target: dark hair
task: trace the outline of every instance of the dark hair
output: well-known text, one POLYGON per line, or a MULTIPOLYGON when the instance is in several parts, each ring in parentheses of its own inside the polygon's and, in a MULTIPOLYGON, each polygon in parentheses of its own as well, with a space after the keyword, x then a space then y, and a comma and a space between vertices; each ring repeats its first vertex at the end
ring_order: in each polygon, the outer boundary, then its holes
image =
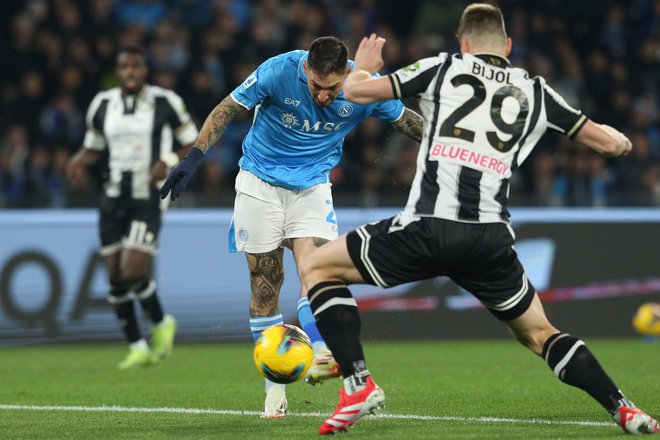
POLYGON ((119 48, 116 55, 117 60, 121 55, 125 53, 134 54, 140 56, 146 64, 146 51, 142 47, 134 45, 126 45, 119 48))
POLYGON ((493 5, 482 3, 474 3, 465 8, 460 19, 457 34, 458 38, 492 35, 499 36, 506 39, 506 34, 503 15, 501 9, 493 5))
POLYGON ((348 47, 344 42, 333 36, 325 36, 315 39, 310 45, 307 63, 308 68, 318 75, 325 76, 334 73, 344 73, 347 67, 348 59, 348 47))

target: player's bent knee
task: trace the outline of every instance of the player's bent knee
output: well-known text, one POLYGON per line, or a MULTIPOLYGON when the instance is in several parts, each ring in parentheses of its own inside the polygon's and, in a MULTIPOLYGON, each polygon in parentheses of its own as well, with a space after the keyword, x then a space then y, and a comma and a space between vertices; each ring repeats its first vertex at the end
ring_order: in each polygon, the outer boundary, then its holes
POLYGON ((303 262, 301 266, 300 276, 305 290, 309 290, 312 287, 320 282, 329 280, 335 278, 334 274, 327 270, 329 268, 318 265, 318 261, 313 258, 306 258, 303 262))

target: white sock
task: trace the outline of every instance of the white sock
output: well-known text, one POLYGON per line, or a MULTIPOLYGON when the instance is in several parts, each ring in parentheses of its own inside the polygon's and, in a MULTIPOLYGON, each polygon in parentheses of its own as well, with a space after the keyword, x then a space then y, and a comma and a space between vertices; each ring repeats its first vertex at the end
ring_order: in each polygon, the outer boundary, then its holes
POLYGON ((351 395, 356 392, 360 391, 366 387, 366 380, 369 375, 368 370, 364 370, 359 373, 357 373, 344 379, 344 390, 347 395, 351 395))
POLYGON ((312 342, 312 347, 314 354, 314 355, 318 355, 320 353, 325 353, 330 351, 327 347, 326 343, 323 341, 312 342))
POLYGON ((271 387, 281 387, 283 392, 285 391, 285 385, 283 384, 279 384, 271 381, 267 379, 265 379, 265 386, 266 394, 267 394, 271 387))
POLYGON ((130 350, 138 350, 142 351, 147 352, 149 351, 149 347, 146 340, 142 338, 137 341, 134 342, 129 345, 130 350))

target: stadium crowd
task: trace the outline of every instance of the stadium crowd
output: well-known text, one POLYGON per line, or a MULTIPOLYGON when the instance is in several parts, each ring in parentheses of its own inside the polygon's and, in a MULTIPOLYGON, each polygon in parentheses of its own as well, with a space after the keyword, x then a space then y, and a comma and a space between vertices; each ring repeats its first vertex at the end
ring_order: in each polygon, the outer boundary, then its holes
MULTIPOLYGON (((385 72, 440 51, 458 51, 453 29, 466 2, 445 0, 386 1, 378 0, 32 0, 3 4, 0 55, 4 61, 0 81, 0 207, 15 208, 90 206, 96 202, 98 187, 74 192, 65 179, 66 162, 83 142, 86 109, 96 92, 117 85, 113 70, 116 48, 130 43, 147 49, 151 83, 176 90, 183 98, 199 128, 211 109, 266 58, 288 50, 307 48, 314 37, 332 34, 344 39, 353 51, 362 37, 373 31, 385 36, 385 72)), ((502 0, 494 2, 503 9, 513 42, 512 63, 544 77, 570 103, 598 121, 616 126, 629 136, 634 147, 631 155, 611 162, 558 136, 548 136, 539 144, 511 187, 511 204, 531 206, 660 206, 660 0, 539 0, 532 2, 502 0)), ((343 160, 331 174, 337 206, 397 206, 403 204, 414 175, 417 145, 371 117, 346 139, 343 160)), ((216 147, 210 151, 189 192, 177 206, 232 206, 241 140, 251 125, 251 116, 234 120, 216 147)))

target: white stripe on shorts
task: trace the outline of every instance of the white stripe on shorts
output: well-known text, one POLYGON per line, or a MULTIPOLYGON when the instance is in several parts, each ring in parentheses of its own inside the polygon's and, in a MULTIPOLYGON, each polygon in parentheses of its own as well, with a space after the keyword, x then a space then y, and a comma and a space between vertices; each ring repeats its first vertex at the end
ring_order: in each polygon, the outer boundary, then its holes
POLYGON ((381 287, 388 287, 376 270, 368 256, 370 236, 366 230, 364 226, 357 228, 356 231, 362 240, 361 247, 361 259, 370 275, 377 285, 381 287))
POLYGON ((523 273, 522 280, 522 287, 515 295, 503 302, 495 305, 488 305, 488 307, 494 310, 499 311, 503 311, 508 310, 516 306, 524 297, 527 293, 529 289, 528 280, 525 273, 523 273))

